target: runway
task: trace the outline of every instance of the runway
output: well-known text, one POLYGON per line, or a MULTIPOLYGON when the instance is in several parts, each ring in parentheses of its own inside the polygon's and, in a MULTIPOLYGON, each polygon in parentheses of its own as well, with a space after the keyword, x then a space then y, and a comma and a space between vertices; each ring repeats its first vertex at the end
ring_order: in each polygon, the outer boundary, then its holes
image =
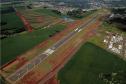
POLYGON ((73 36, 81 31, 92 23, 96 21, 98 15, 97 15, 92 18, 86 23, 78 27, 71 32, 65 36, 60 40, 53 45, 49 48, 43 52, 41 54, 37 56, 26 64, 16 71, 6 78, 11 82, 16 82, 17 81, 33 69, 39 64, 41 63, 53 53, 61 46, 63 46, 63 44, 70 40, 73 36))

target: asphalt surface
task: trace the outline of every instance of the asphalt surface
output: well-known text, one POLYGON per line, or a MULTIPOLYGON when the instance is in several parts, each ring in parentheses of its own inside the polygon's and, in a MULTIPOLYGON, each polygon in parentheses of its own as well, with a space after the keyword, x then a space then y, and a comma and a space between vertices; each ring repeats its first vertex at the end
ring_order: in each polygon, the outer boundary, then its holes
POLYGON ((97 15, 95 16, 90 20, 86 23, 77 28, 65 36, 60 40, 57 42, 51 47, 44 52, 37 56, 26 64, 13 73, 9 76, 8 77, 7 79, 11 82, 15 82, 21 78, 29 72, 34 68, 36 68, 34 67, 41 63, 47 58, 49 58, 47 57, 51 54, 57 49, 61 46, 66 42, 73 36, 77 33, 81 31, 79 30, 82 30, 92 23, 95 22, 96 18, 97 20, 97 15))
POLYGON ((80 31, 78 30, 82 30, 88 26, 88 25, 96 20, 97 16, 96 16, 91 19, 91 20, 77 28, 71 32, 66 36, 62 39, 57 42, 57 43, 53 45, 54 46, 50 48, 54 50, 55 50, 61 46, 63 44, 69 40, 67 39, 69 39, 78 32, 80 31))

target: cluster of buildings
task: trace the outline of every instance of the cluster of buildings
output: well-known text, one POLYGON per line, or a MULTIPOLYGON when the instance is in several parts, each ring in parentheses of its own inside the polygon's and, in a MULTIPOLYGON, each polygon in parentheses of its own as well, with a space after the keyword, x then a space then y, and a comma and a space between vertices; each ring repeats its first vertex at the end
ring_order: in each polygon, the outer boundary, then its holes
MULTIPOLYGON (((33 7, 43 7, 41 8, 46 7, 47 7, 47 8, 60 11, 62 14, 67 14, 69 10, 70 11, 77 10, 79 8, 77 7, 69 6, 65 3, 63 2, 57 3, 53 3, 49 2, 51 3, 47 2, 34 2, 33 5, 33 7)), ((97 9, 94 7, 95 8, 89 8, 88 9, 86 8, 81 9, 84 11, 89 11, 97 9)))
POLYGON ((126 38, 121 35, 117 34, 112 34, 114 33, 107 32, 107 36, 105 37, 103 42, 107 45, 108 50, 109 50, 115 53, 120 55, 121 56, 125 59, 126 59, 126 38))
POLYGON ((33 5, 33 7, 48 7, 50 8, 55 7, 53 5, 47 2, 34 2, 33 5))
POLYGON ((72 11, 77 9, 78 8, 74 8, 65 6, 55 6, 54 9, 59 11, 64 14, 67 14, 68 11, 72 11))
POLYGON ((36 7, 48 7, 46 8, 57 10, 64 14, 65 14, 69 11, 71 11, 77 9, 77 8, 70 7, 66 5, 66 4, 61 2, 61 3, 54 4, 47 2, 34 2, 33 6, 36 7))

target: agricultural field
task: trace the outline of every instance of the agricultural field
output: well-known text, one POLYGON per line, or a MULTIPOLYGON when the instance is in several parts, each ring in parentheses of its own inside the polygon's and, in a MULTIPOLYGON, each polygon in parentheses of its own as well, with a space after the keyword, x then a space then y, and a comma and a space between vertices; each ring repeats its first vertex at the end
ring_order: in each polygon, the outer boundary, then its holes
MULTIPOLYGON (((104 81, 101 77, 100 79, 100 75, 105 73, 106 74, 117 73, 123 71, 121 72, 126 71, 126 62, 119 58, 115 55, 106 51, 103 49, 91 43, 85 43, 80 49, 73 57, 61 70, 58 74, 58 79, 59 79, 61 84, 85 84, 83 83, 90 84, 110 84, 105 82, 107 81, 104 81)), ((126 78, 121 78, 124 79, 126 78)), ((111 78, 110 76, 109 78, 111 78)), ((126 82, 125 80, 124 82, 126 82)))
POLYGON ((2 26, 1 27, 2 31, 8 31, 8 33, 10 29, 10 32, 16 32, 17 29, 17 32, 20 28, 20 30, 25 28, 24 27, 24 26, 22 22, 18 16, 15 15, 17 14, 13 12, 13 13, 2 14, 1 17, 1 22, 2 26), (3 24, 2 25, 2 23, 3 23, 3 24))
POLYGON ((57 33, 57 31, 59 31, 63 30, 66 26, 61 24, 56 24, 58 25, 55 25, 49 28, 45 29, 34 30, 33 32, 23 32, 15 36, 7 38, 1 40, 2 45, 1 46, 2 49, 1 50, 2 60, 3 58, 2 62, 2 65, 13 59, 19 55, 34 47, 36 45, 40 43, 49 38, 51 38, 49 37, 57 33))
POLYGON ((8 24, 2 25, 2 29, 11 29, 16 28, 23 27, 23 23, 21 21, 17 15, 16 17, 16 13, 10 13, 6 14, 3 14, 1 17, 1 22, 6 22, 8 24), (15 24, 16 24, 16 25, 15 26, 15 24))
POLYGON ((0 4, 1 5, 0 8, 3 9, 7 9, 7 8, 12 6, 12 4, 0 4))
POLYGON ((94 13, 95 12, 97 11, 95 10, 87 11, 83 11, 79 9, 77 10, 69 11, 67 14, 68 16, 74 19, 81 19, 85 17, 94 13))
POLYGON ((21 11, 26 10, 26 7, 24 6, 15 6, 16 9, 21 11))
POLYGON ((35 9, 20 11, 20 12, 30 24, 34 30, 35 29, 46 28, 54 24, 60 23, 63 19, 60 18, 60 15, 58 15, 51 10, 47 9, 40 8, 42 9, 35 9))
MULTIPOLYGON (((17 7, 17 9, 22 9, 22 10, 19 10, 19 11, 25 18, 30 24, 34 30, 34 31, 30 33, 30 32, 25 31, 25 28, 22 21, 21 20, 16 14, 15 12, 11 12, 3 14, 2 13, 1 22, 2 26, 1 30, 2 30, 1 34, 3 39, 1 39, 1 44, 2 42, 1 49, 1 55, 3 60, 2 61, 2 65, 13 59, 23 53, 32 48, 36 45, 42 42, 52 36, 58 32, 59 32, 65 28, 66 26, 58 22, 62 21, 59 17, 55 17, 55 12, 54 14, 51 10, 43 9, 40 11, 44 13, 44 15, 38 12, 36 12, 34 11, 39 9, 24 10, 21 8, 23 7, 17 7)), ((6 9, 6 5, 4 9, 5 11, 6 9)))
POLYGON ((25 28, 22 21, 20 19, 16 14, 15 9, 14 11, 13 7, 8 5, 9 6, 3 5, 2 6, 0 12, 1 10, 1 19, 0 24, 1 22, 1 34, 0 38, 3 38, 1 39, 9 37, 11 35, 15 35, 13 34, 19 33, 25 31, 25 28))
POLYGON ((54 13, 51 9, 39 8, 37 9, 34 10, 34 11, 39 13, 43 15, 56 17, 62 17, 62 15, 54 13))

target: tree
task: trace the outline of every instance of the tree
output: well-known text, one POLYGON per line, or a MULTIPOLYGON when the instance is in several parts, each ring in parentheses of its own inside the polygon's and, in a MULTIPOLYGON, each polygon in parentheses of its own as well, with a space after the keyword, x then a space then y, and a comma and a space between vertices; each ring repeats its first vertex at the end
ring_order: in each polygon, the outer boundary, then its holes
POLYGON ((124 71, 120 71, 116 73, 108 73, 102 74, 101 79, 105 81, 106 83, 107 84, 126 84, 126 79, 125 81, 126 76, 126 72, 124 71))
POLYGON ((68 11, 67 15, 73 17, 78 18, 82 18, 83 17, 83 13, 82 9, 76 9, 78 10, 68 11))
POLYGON ((61 12, 57 10, 52 10, 53 12, 59 15, 61 15, 61 12))

